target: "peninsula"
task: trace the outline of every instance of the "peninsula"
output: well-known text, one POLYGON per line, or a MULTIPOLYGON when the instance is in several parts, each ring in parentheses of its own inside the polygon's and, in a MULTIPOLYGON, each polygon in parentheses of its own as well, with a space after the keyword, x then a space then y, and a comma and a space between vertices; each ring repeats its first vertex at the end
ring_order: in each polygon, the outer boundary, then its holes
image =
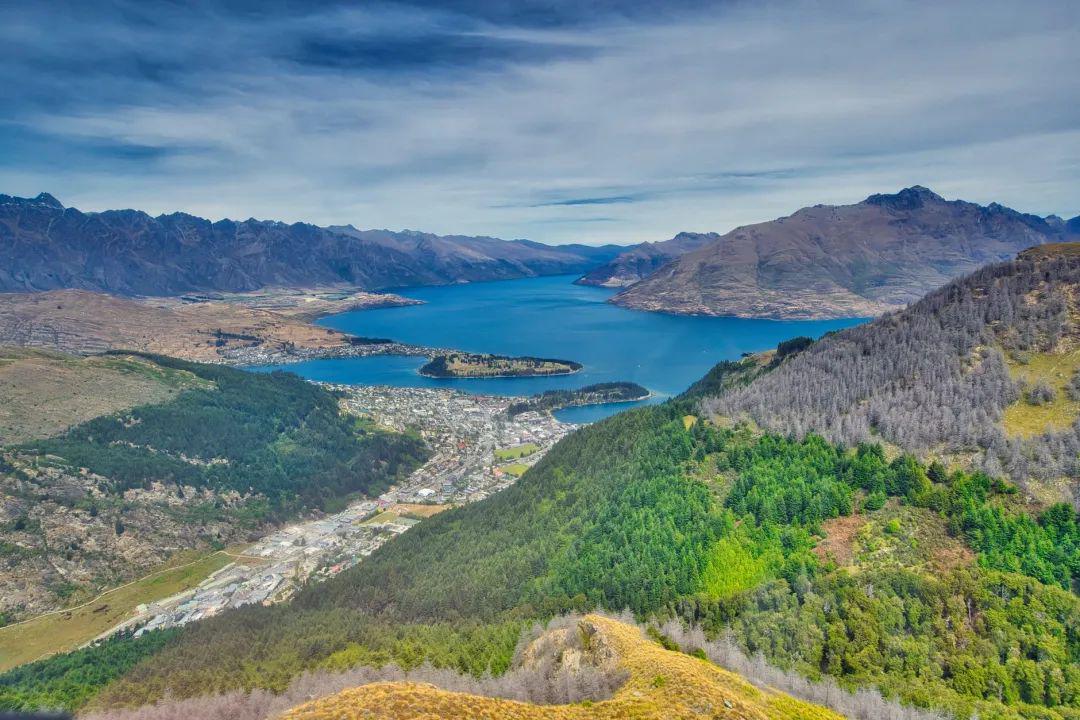
POLYGON ((526 356, 514 357, 488 354, 454 353, 436 355, 418 371, 424 376, 439 378, 491 378, 560 375, 570 374, 578 371, 582 368, 581 364, 573 361, 530 357, 526 356))

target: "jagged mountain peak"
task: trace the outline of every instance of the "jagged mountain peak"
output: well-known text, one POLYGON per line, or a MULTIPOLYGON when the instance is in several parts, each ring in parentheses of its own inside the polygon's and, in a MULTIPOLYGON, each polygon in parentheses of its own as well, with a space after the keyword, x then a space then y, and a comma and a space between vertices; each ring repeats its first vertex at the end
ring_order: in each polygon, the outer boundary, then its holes
POLYGON ((38 203, 59 209, 63 209, 65 207, 54 196, 46 192, 40 192, 33 200, 38 203))
POLYGON ((64 206, 52 195, 46 192, 40 192, 37 196, 30 198, 0 194, 0 204, 9 205, 18 205, 22 206, 29 205, 40 205, 56 209, 63 210, 64 206))
POLYGON ((914 185, 892 194, 874 194, 868 197, 864 202, 871 204, 886 206, 894 209, 909 210, 918 209, 928 202, 945 202, 944 198, 923 185, 914 185))

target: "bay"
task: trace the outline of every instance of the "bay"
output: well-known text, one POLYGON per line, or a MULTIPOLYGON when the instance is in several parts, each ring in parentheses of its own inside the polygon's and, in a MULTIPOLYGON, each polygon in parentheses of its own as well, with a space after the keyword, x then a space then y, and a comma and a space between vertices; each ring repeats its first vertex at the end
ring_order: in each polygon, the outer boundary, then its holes
MULTIPOLYGON (((320 359, 258 369, 284 369, 314 380, 344 384, 443 387, 484 394, 529 395, 552 389, 567 389, 606 381, 633 381, 645 386, 655 395, 646 402, 657 402, 682 392, 720 360, 737 358, 743 353, 770 349, 782 340, 801 335, 815 337, 865 321, 857 318, 825 321, 787 321, 666 315, 620 308, 606 302, 614 290, 574 285, 575 276, 548 277, 399 290, 398 294, 424 301, 423 305, 350 312, 321 318, 319 324, 356 335, 391 338, 402 342, 480 352, 574 360, 585 365, 580 372, 565 376, 481 379, 438 379, 421 376, 417 370, 426 362, 423 358, 390 356, 320 359)), ((564 409, 556 415, 567 422, 591 422, 639 403, 617 403, 564 409)))

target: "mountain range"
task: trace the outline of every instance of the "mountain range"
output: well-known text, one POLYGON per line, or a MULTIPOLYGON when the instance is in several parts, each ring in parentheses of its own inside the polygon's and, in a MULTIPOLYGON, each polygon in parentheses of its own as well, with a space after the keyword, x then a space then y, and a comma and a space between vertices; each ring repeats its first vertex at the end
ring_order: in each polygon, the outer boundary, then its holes
POLYGON ((0 195, 0 292, 22 292, 72 288, 126 295, 167 295, 211 291, 234 292, 269 287, 349 286, 373 290, 393 287, 507 279, 545 275, 581 273, 614 257, 625 248, 618 246, 565 245, 556 247, 523 240, 506 241, 490 237, 444 236, 412 231, 358 230, 352 226, 321 227, 305 223, 289 224, 251 219, 211 221, 180 212, 154 217, 135 209, 85 213, 65 206, 44 192, 31 199, 0 195))
POLYGON ((984 264, 1009 259, 1028 246, 1080 238, 1080 217, 1066 222, 1054 216, 1046 218, 1022 213, 995 203, 985 206, 959 200, 948 201, 925 187, 913 186, 894 194, 877 194, 850 206, 817 205, 776 220, 738 228, 721 236, 684 233, 669 241, 633 249, 581 279, 588 284, 622 286, 635 277, 635 269, 647 270, 651 263, 640 260, 642 251, 655 261, 662 255, 673 255, 669 262, 625 288, 612 299, 615 304, 630 308, 684 314, 777 318, 827 318, 877 315, 915 301, 925 293, 984 264))
POLYGON ((934 288, 986 263, 1008 259, 1029 246, 1080 238, 1080 218, 1037 217, 994 204, 983 206, 959 200, 947 201, 925 187, 914 186, 893 194, 876 194, 857 204, 841 206, 816 205, 776 220, 738 228, 725 234, 683 232, 666 241, 631 246, 547 245, 534 241, 354 228, 247 219, 211 221, 183 213, 154 216, 133 209, 86 213, 64 206, 47 192, 30 199, 0 195, 0 292, 33 292, 70 288, 124 295, 160 296, 204 292, 237 292, 269 288, 349 287, 369 290, 577 273, 581 284, 621 289, 610 301, 625 307, 671 313, 776 318, 819 318, 873 316, 908 304, 934 288))

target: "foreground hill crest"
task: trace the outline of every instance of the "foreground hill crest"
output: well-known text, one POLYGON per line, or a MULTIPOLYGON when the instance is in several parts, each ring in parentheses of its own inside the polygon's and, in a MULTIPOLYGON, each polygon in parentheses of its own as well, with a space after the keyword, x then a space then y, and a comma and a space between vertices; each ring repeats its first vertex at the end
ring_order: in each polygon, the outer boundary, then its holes
POLYGON ((350 720, 354 718, 397 720, 407 718, 489 718, 493 720, 580 720, 628 718, 651 719, 741 718, 747 720, 840 720, 838 714, 773 691, 757 689, 738 676, 701 659, 663 648, 645 637, 639 628, 599 615, 587 615, 575 630, 583 636, 587 648, 601 646, 627 674, 627 682, 608 699, 571 705, 540 705, 442 690, 430 685, 403 682, 373 683, 298 707, 284 714, 282 720, 350 720))

